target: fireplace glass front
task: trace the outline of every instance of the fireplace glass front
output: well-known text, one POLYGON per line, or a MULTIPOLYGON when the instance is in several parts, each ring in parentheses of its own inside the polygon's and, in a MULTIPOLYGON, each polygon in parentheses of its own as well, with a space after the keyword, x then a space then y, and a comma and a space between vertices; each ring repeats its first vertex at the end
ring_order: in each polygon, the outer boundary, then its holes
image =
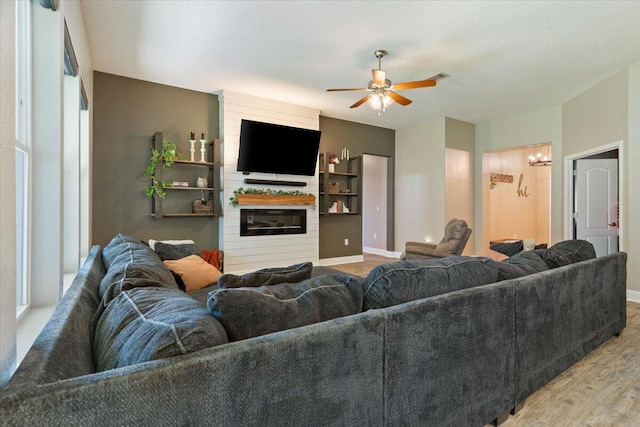
POLYGON ((266 235, 289 234, 306 234, 306 215, 307 211, 304 209, 241 209, 241 213, 240 236, 247 236, 266 235))

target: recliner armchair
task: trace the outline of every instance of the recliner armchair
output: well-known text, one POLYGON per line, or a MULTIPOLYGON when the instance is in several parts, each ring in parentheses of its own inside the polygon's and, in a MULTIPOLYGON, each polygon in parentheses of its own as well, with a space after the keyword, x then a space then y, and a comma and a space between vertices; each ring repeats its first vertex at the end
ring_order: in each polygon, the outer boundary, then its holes
POLYGON ((449 221, 445 227, 445 234, 441 241, 437 244, 414 241, 408 241, 405 245, 405 249, 400 258, 409 260, 416 259, 426 259, 441 258, 453 255, 461 255, 472 232, 465 221, 454 218, 449 221))

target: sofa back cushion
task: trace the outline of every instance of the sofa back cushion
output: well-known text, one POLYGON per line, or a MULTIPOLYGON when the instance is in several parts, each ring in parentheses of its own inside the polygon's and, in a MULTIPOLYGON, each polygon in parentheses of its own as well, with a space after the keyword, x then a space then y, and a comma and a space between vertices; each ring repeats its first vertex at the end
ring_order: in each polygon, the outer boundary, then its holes
POLYGON ((548 266, 550 268, 555 268, 591 259, 596 258, 595 250, 592 244, 585 240, 577 239, 561 241, 547 249, 539 249, 535 250, 542 258, 548 266))
POLYGON ((284 283, 296 283, 311 278, 313 264, 310 262, 304 262, 286 267, 266 268, 242 275, 224 274, 218 280, 218 287, 223 288, 256 287, 267 286, 284 283))
POLYGON ((365 282, 364 303, 365 309, 386 307, 410 301, 434 296, 458 290, 496 282, 498 277, 498 271, 496 263, 492 260, 479 257, 451 256, 445 258, 425 260, 407 260, 383 264, 376 267, 367 275, 365 282))
POLYGON ((103 304, 106 305, 122 291, 138 287, 153 286, 178 289, 178 286, 173 276, 157 255, 150 247, 143 243, 126 236, 118 235, 112 241, 103 251, 103 260, 108 263, 107 272, 100 282, 99 294, 103 304))
POLYGON ((517 254, 503 261, 497 262, 498 270, 498 281, 513 279, 535 273, 548 270, 549 268, 543 259, 536 253, 532 251, 526 251, 517 254))
POLYGON ((207 306, 212 315, 220 321, 226 330, 230 341, 240 340, 320 322, 361 312, 363 303, 362 278, 346 274, 329 274, 308 279, 298 283, 283 283, 269 286, 232 288, 225 288, 214 290, 209 294, 207 306))
POLYGON ((131 289, 121 293, 105 308, 97 323, 94 341, 94 354, 97 370, 101 371, 189 353, 229 342, 226 333, 218 320, 211 316, 205 305, 189 297, 180 290, 153 287, 131 289))

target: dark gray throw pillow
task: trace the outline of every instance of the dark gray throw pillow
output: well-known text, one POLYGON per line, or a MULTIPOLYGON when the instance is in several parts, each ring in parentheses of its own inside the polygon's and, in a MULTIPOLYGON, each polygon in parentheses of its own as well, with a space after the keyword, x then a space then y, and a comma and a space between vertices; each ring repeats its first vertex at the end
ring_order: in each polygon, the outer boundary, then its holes
POLYGON ((519 253, 523 251, 524 245, 523 240, 519 240, 515 242, 495 243, 490 245, 489 248, 493 250, 504 254, 510 257, 519 253))
POLYGON ((122 293, 107 306, 97 323, 94 341, 94 354, 97 370, 101 371, 184 354, 227 343, 228 339, 224 328, 208 311, 205 305, 187 296, 179 290, 151 287, 132 289, 122 293))
POLYGON ((497 282, 498 272, 496 262, 488 258, 480 257, 450 256, 445 258, 425 260, 407 260, 383 264, 376 267, 366 276, 364 299, 365 309, 382 308, 410 301, 434 296, 458 290, 497 282))
POLYGON ((498 281, 513 279, 535 273, 548 270, 549 268, 543 259, 534 251, 526 251, 515 255, 503 261, 497 262, 498 268, 498 281))
POLYGON ((329 274, 308 279, 298 283, 287 283, 251 288, 231 288, 217 289, 209 294, 207 306, 211 314, 221 322, 225 329, 230 341, 236 341, 324 321, 361 312, 363 304, 362 278, 346 274, 329 274))
POLYGON ((283 283, 296 283, 311 278, 313 266, 312 262, 305 262, 286 267, 268 268, 259 270, 239 276, 231 274, 223 274, 218 280, 218 288, 224 288, 254 287, 267 286, 283 283))
POLYGON ((132 288, 152 286, 177 289, 178 286, 172 274, 162 262, 156 253, 140 241, 126 241, 119 244, 118 253, 114 256, 110 255, 111 262, 106 274, 100 282, 99 295, 102 300, 102 304, 106 305, 121 292, 132 288))
POLYGON ((184 258, 191 255, 197 255, 201 257, 203 256, 199 248, 194 244, 169 244, 158 241, 154 245, 154 249, 162 261, 169 260, 176 260, 184 258))
POLYGON ((591 243, 585 240, 574 239, 562 241, 548 248, 543 256, 543 259, 548 266, 551 269, 594 258, 596 257, 595 249, 591 243))

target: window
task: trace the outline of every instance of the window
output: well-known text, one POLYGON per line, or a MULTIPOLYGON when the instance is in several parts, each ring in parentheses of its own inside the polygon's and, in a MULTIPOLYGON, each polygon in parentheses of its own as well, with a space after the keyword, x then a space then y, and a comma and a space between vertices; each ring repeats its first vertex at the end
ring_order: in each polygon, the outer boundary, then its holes
POLYGON ((16 160, 16 281, 16 309, 18 318, 25 313, 30 303, 30 240, 29 236, 30 228, 30 199, 31 177, 31 2, 16 1, 16 136, 15 140, 16 160))

